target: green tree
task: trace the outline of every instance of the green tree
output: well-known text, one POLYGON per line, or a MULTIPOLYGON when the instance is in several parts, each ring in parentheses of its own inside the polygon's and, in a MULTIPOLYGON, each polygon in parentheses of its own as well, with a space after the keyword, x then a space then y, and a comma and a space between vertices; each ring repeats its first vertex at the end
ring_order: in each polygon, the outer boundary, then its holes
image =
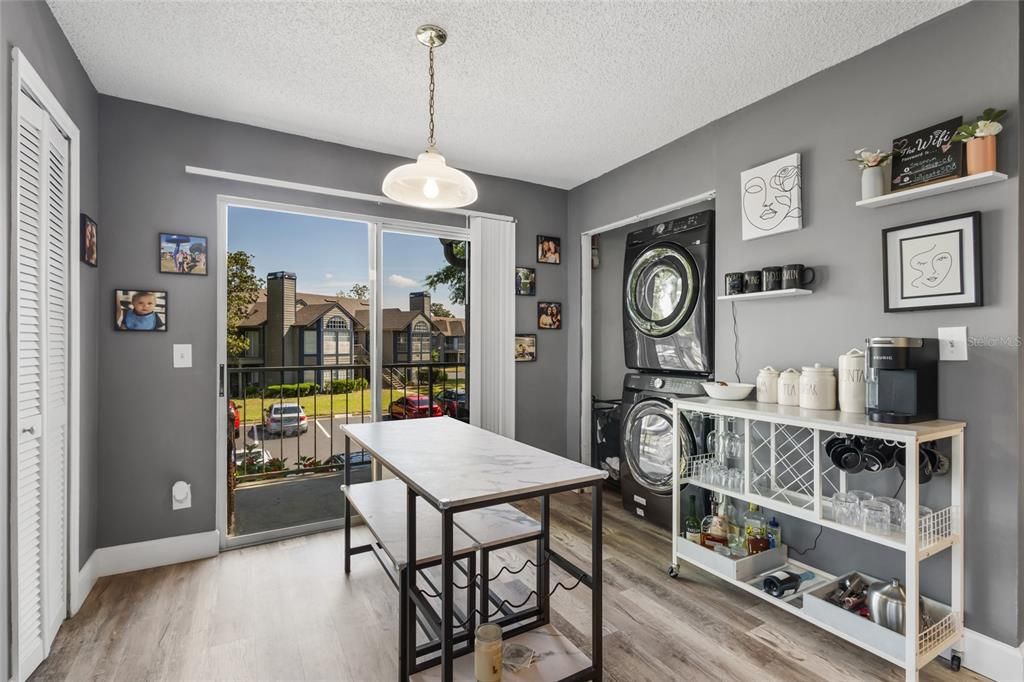
POLYGON ((367 298, 369 291, 369 286, 361 283, 354 283, 347 293, 340 291, 336 294, 341 297, 349 297, 360 300, 364 300, 367 298))
POLYGON ((443 317, 445 318, 454 317, 454 314, 445 307, 443 303, 432 302, 430 306, 430 315, 433 317, 443 317))
POLYGON ((237 358, 244 354, 249 347, 249 340, 238 331, 238 325, 247 317, 252 306, 256 302, 260 291, 264 286, 264 281, 256 276, 251 255, 244 251, 234 251, 227 254, 227 352, 230 357, 237 358))
MULTIPOLYGON (((436 272, 427 276, 424 281, 426 287, 433 292, 440 286, 448 286, 450 293, 450 299, 453 304, 465 305, 466 299, 466 268, 465 264, 458 266, 448 263, 436 272)), ((455 257, 465 263, 466 255, 466 242, 456 242, 451 249, 455 257)))

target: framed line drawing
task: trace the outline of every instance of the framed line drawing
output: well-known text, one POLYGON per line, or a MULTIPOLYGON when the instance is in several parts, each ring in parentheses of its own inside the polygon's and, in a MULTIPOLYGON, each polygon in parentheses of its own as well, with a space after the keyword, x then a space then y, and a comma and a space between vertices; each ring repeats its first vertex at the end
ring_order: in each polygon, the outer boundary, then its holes
POLYGON ((983 305, 981 242, 981 213, 977 211, 890 228, 882 231, 884 310, 888 312, 979 306, 983 305))
POLYGON ((750 240, 802 229, 801 177, 801 162, 799 153, 795 153, 742 172, 740 177, 741 183, 741 227, 743 240, 750 240))

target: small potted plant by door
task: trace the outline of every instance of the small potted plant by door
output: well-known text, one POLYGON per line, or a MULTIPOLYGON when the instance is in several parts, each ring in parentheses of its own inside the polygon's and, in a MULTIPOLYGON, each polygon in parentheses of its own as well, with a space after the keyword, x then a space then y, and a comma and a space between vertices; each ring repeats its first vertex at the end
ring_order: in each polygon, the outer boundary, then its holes
POLYGON ((1006 110, 996 110, 992 108, 987 108, 975 123, 965 124, 959 127, 952 140, 966 143, 967 173, 971 175, 996 170, 996 137, 1003 128, 999 120, 1006 114, 1006 110))
POLYGON ((873 151, 863 148, 854 151, 854 155, 850 160, 857 163, 862 172, 861 180, 862 200, 872 199, 884 194, 886 185, 884 173, 884 168, 891 158, 892 152, 879 150, 873 151))

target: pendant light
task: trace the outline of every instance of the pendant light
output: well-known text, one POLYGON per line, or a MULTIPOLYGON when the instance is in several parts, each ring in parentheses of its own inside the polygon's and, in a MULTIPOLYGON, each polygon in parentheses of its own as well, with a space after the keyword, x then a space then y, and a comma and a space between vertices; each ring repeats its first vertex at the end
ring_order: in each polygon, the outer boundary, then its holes
POLYGON ((447 165, 444 158, 437 150, 434 132, 434 95, 435 91, 434 72, 434 49, 443 45, 447 38, 446 30, 434 25, 424 25, 417 28, 416 37, 429 51, 429 117, 427 145, 426 151, 418 155, 416 163, 399 166, 388 173, 383 182, 382 191, 387 197, 404 204, 425 208, 457 208, 471 204, 476 201, 478 195, 476 186, 468 175, 447 165))

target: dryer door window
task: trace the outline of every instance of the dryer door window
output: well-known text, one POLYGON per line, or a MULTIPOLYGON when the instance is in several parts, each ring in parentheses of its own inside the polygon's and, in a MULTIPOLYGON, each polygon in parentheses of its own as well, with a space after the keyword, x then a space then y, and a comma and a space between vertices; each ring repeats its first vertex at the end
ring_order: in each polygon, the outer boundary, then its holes
POLYGON ((687 251, 667 244, 657 244, 643 252, 634 262, 627 277, 625 297, 629 316, 633 324, 643 333, 652 337, 663 337, 675 333, 689 318, 697 304, 700 282, 695 261, 687 251))
MULTIPOLYGON (((647 399, 637 403, 630 409, 624 421, 623 449, 631 475, 638 483, 655 492, 666 493, 671 491, 672 470, 673 434, 670 404, 659 399, 647 399)), ((680 453, 683 461, 695 451, 695 442, 689 425, 684 419, 681 424, 684 434, 680 441, 680 453)))

